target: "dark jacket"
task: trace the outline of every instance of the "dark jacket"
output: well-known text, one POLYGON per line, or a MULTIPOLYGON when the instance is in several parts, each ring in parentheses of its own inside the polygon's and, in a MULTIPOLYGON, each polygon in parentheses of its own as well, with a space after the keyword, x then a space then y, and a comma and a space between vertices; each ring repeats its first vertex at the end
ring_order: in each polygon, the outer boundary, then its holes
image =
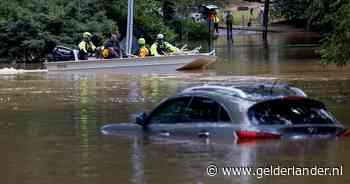
POLYGON ((109 47, 116 48, 120 49, 120 44, 118 40, 115 40, 109 39, 105 42, 104 47, 111 48, 109 47))

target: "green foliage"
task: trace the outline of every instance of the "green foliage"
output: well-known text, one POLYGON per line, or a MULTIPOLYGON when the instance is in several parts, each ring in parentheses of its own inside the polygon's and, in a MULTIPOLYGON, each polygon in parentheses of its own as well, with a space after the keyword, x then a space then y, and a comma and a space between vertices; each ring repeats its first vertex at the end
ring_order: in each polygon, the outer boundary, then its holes
MULTIPOLYGON (((125 34, 127 14, 127 1, 123 0, 52 0, 48 1, 44 0, 5 0, 0 2, 0 54, 2 58, 6 58, 8 61, 25 62, 42 62, 52 49, 54 45, 63 45, 75 48, 82 38, 82 33, 88 31, 98 36, 97 45, 101 45, 103 41, 109 37, 110 33, 118 30, 125 34)), ((164 23, 161 16, 157 12, 160 6, 158 1, 154 0, 147 0, 143 1, 137 1, 135 11, 135 20, 134 24, 135 36, 145 36, 151 40, 157 34, 161 32, 167 35, 167 39, 174 40, 176 36, 174 32, 168 27, 164 23)))
POLYGON ((149 16, 139 16, 135 18, 135 27, 138 29, 134 29, 134 34, 139 37, 143 37, 146 39, 147 43, 152 44, 150 43, 154 42, 157 34, 162 33, 166 36, 166 40, 170 41, 174 41, 176 37, 176 34, 168 27, 163 23, 161 18, 157 18, 149 16))
POLYGON ((275 14, 281 15, 282 16, 286 18, 287 20, 295 22, 304 21, 308 18, 306 10, 307 10, 310 4, 311 0, 277 0, 273 5, 274 8, 271 10, 275 10, 275 14))
POLYGON ((177 38, 175 33, 171 28, 171 27, 166 25, 162 16, 160 15, 159 10, 161 6, 161 2, 152 0, 145 0, 143 1, 137 1, 138 5, 136 6, 135 15, 135 23, 134 34, 139 37, 144 37, 146 40, 148 44, 152 44, 155 40, 157 34, 162 33, 165 35, 167 40, 169 41, 173 41, 177 38))
POLYGON ((335 63, 342 66, 350 62, 350 2, 346 0, 341 1, 336 1, 338 2, 332 5, 337 7, 338 5, 339 9, 325 18, 325 22, 333 22, 333 30, 329 34, 322 42, 322 46, 321 50, 322 60, 323 63, 335 63))
POLYGON ((287 19, 291 23, 304 26, 309 30, 317 30, 322 33, 323 38, 321 41, 321 56, 322 62, 326 64, 333 63, 342 66, 350 62, 350 0, 336 0, 338 1, 330 0, 278 0, 274 5, 274 10, 287 19))
MULTIPOLYGON (((43 62, 55 45, 61 45, 76 48, 82 37, 82 33, 87 31, 97 35, 96 45, 101 45, 105 39, 109 37, 110 33, 118 30, 122 35, 126 35, 127 13, 127 0, 25 0, 1 0, 0 5, 0 55, 2 60, 21 62, 43 62)), ((191 10, 191 7, 195 7, 205 2, 204 0, 193 1, 179 0, 181 1, 158 0, 144 0, 142 1, 135 1, 134 34, 137 37, 145 37, 148 44, 152 44, 157 34, 161 33, 165 34, 168 41, 173 41, 178 38, 176 33, 184 33, 191 39, 198 39, 208 36, 207 29, 205 25, 192 22, 186 19, 191 10), (174 18, 173 20, 165 19, 163 6, 167 1, 171 8, 174 8, 175 14, 169 18, 174 18)), ((223 1, 217 1, 222 4, 223 1)))
POLYGON ((193 12, 196 12, 200 9, 196 9, 199 7, 206 4, 215 4, 219 6, 225 3, 222 1, 213 1, 209 2, 205 0, 198 0, 194 1, 182 0, 173 1, 167 0, 160 0, 162 7, 163 20, 165 21, 166 25, 175 31, 179 35, 180 39, 198 40, 211 37, 208 31, 208 27, 204 24, 195 22, 190 19, 189 15, 193 12))
POLYGON ((75 47, 81 38, 81 33, 87 31, 105 36, 117 27, 115 22, 107 18, 104 11, 96 11, 98 4, 96 0, 82 1, 78 6, 77 1, 47 1, 34 0, 25 2, 15 1, 8 1, 1 3, 1 13, 4 18, 1 22, 0 27, 1 32, 0 35, 0 55, 5 58, 19 62, 35 62, 42 61, 48 53, 49 54, 55 44, 61 44, 72 47, 75 47), (79 11, 76 7, 80 7, 79 11), (3 8, 5 7, 12 7, 10 8, 3 8))
POLYGON ((272 10, 275 16, 281 16, 287 19, 291 23, 299 26, 303 26, 308 29, 319 30, 324 28, 323 19, 326 15, 336 10, 332 5, 334 1, 332 0, 278 0, 271 6, 273 6, 272 10))
POLYGON ((187 35, 188 39, 197 40, 203 38, 209 38, 210 36, 207 25, 203 23, 194 22, 194 21, 190 19, 186 19, 185 21, 184 19, 184 25, 185 31, 183 32, 187 33, 187 35))

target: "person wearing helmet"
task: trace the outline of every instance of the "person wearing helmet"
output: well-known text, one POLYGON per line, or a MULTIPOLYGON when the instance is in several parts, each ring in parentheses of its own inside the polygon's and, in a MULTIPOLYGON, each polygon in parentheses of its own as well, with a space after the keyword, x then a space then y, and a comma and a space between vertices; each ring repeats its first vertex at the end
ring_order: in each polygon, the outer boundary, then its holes
POLYGON ((159 34, 158 33, 156 42, 151 46, 151 55, 154 56, 159 56, 171 54, 178 52, 179 52, 179 49, 176 47, 165 41, 164 40, 164 36, 163 34, 159 34))
POLYGON ((144 38, 139 38, 138 41, 139 46, 138 55, 137 53, 138 57, 139 57, 143 58, 150 55, 150 51, 149 48, 146 47, 146 42, 144 38))
POLYGON ((122 55, 122 51, 120 47, 119 38, 119 33, 117 32, 112 32, 111 35, 110 39, 107 40, 104 45, 104 50, 103 48, 102 54, 105 59, 110 58, 114 58, 121 57, 122 55))
POLYGON ((89 56, 91 56, 95 51, 96 47, 91 41, 92 34, 88 32, 84 32, 83 35, 83 40, 79 43, 78 48, 79 46, 79 54, 78 58, 81 60, 87 60, 89 56))

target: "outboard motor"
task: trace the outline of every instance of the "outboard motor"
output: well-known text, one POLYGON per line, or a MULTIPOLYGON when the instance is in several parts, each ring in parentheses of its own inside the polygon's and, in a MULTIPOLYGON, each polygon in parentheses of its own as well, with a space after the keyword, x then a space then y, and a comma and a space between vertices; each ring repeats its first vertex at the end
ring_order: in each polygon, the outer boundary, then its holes
POLYGON ((73 49, 62 46, 56 46, 53 50, 52 52, 54 60, 57 61, 72 61, 77 60, 77 51, 73 49))

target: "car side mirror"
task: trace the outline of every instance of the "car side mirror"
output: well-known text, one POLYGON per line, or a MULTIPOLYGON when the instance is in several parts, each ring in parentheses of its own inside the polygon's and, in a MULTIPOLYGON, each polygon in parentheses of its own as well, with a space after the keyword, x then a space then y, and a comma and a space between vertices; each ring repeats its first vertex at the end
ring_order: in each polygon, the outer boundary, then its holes
POLYGON ((144 112, 139 113, 136 117, 136 124, 143 126, 147 125, 146 124, 147 114, 144 112))

